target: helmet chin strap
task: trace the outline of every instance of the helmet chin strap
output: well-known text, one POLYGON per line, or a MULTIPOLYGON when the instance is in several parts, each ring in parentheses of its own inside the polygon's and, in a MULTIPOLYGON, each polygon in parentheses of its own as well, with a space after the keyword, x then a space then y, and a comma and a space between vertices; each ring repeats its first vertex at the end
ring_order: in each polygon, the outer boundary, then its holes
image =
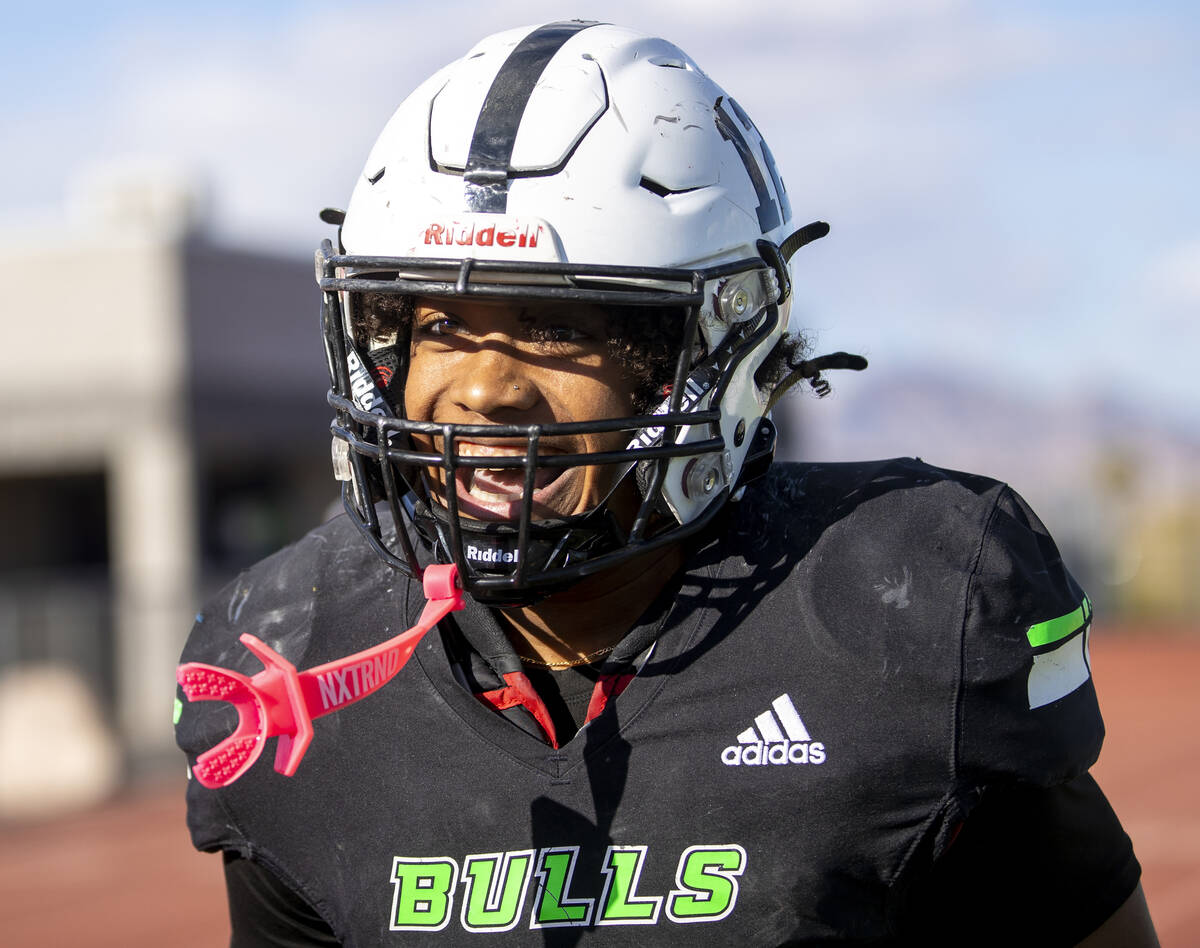
MULTIPOLYGON (((530 524, 529 537, 523 549, 520 540, 521 529, 515 523, 478 521, 458 517, 462 559, 470 573, 483 576, 512 577, 522 568, 538 571, 575 565, 618 548, 625 542, 626 534, 608 508, 607 499, 585 514, 552 521, 541 521, 530 524)), ((432 548, 435 559, 457 560, 448 510, 439 504, 417 499, 412 508, 412 519, 422 537, 432 548)), ((504 588, 473 587, 471 595, 479 602, 495 606, 530 605, 557 591, 553 588, 515 591, 504 588)), ((572 585, 568 580, 561 588, 572 585)))

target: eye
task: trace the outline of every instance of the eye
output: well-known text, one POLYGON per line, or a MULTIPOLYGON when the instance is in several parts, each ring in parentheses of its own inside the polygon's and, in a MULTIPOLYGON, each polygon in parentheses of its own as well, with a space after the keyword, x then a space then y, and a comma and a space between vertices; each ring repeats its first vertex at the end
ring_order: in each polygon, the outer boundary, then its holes
POLYGON ((526 336, 534 345, 542 347, 555 354, 572 355, 587 352, 607 338, 607 320, 604 313, 594 308, 580 306, 570 307, 550 306, 543 309, 530 311, 523 315, 526 336))
POLYGON ((562 323, 564 324, 549 324, 530 327, 530 336, 533 341, 541 343, 558 344, 584 341, 591 338, 589 334, 578 326, 562 323))
POLYGON ((449 314, 434 312, 422 316, 418 321, 416 329, 419 334, 437 336, 446 336, 458 334, 463 328, 460 320, 449 314))

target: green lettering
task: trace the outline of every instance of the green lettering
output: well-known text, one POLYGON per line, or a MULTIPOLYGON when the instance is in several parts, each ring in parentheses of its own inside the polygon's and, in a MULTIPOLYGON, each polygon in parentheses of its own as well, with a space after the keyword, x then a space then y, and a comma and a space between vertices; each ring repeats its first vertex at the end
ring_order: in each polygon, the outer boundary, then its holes
POLYGON ((506 931, 514 927, 525 898, 530 877, 534 851, 524 851, 467 856, 465 861, 462 881, 466 889, 463 902, 462 924, 467 931, 506 931))
POLYGON ((682 923, 718 921, 728 916, 735 906, 739 890, 737 877, 743 873, 746 860, 745 850, 738 844, 723 846, 691 846, 681 855, 676 877, 678 887, 670 893, 667 912, 671 920, 682 923))
POLYGON ((579 847, 561 847, 542 850, 537 872, 540 892, 531 928, 550 927, 583 926, 589 924, 594 903, 592 899, 569 899, 565 897, 569 890, 579 852, 579 847))
POLYGON ((393 857, 392 878, 395 890, 392 909, 391 930, 410 930, 435 931, 443 929, 449 921, 453 902, 452 893, 457 880, 458 864, 447 856, 424 859, 393 857))
POLYGON ((661 907, 662 896, 638 897, 636 892, 647 854, 647 846, 609 846, 605 856, 605 866, 602 870, 607 878, 601 898, 603 908, 596 925, 632 924, 656 924, 661 907))

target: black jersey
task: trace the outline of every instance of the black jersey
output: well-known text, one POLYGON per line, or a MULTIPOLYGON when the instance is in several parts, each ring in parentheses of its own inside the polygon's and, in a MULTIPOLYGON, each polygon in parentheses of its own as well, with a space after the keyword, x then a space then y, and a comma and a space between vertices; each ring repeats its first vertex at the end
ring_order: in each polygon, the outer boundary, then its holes
MULTIPOLYGON (((621 944, 884 944, 901 941, 915 902, 937 904, 928 886, 957 832, 981 800, 1078 785, 1099 751, 1103 730, 1087 663, 1090 607, 1041 524, 1018 496, 995 481, 900 460, 854 465, 776 465, 690 554, 685 571, 602 668, 587 726, 558 748, 537 713, 510 693, 515 659, 488 610, 472 605, 441 623, 387 688, 315 723, 316 736, 295 777, 282 777, 263 759, 234 785, 215 791, 189 784, 189 824, 197 848, 235 851, 270 870, 317 912, 346 946, 403 943, 414 938, 447 943, 572 943, 598 938, 621 944)), ((250 631, 302 669, 366 648, 412 624, 423 603, 419 585, 382 566, 342 517, 245 573, 203 610, 183 657, 253 673, 259 668, 236 638, 250 631)), ((1132 889, 1137 876, 1127 840, 1113 822, 1098 828, 1073 880, 1030 877, 1008 891, 1063 889, 1085 893, 1061 905, 1063 941, 1031 933, 1025 944, 1069 944, 1105 919, 1132 889)), ((185 703, 177 728, 179 745, 193 758, 230 732, 233 710, 217 701, 185 703)), ((1078 809, 1029 831, 1042 839, 1081 819, 1078 809)), ((994 909, 1020 917, 1021 904, 994 909)))

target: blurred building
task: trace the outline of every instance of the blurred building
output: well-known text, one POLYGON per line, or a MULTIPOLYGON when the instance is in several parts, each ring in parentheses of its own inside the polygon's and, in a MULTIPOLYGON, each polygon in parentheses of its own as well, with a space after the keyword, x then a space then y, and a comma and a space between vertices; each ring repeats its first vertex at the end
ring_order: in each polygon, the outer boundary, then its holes
POLYGON ((164 177, 125 174, 86 190, 77 225, 41 237, 18 230, 2 235, 5 345, 0 350, 0 676, 47 663, 76 671, 132 764, 154 759, 172 747, 171 724, 176 660, 201 597, 248 564, 314 525, 335 496, 328 470, 326 376, 319 335, 319 300, 310 263, 214 245, 204 238, 196 200, 188 189, 164 177))

